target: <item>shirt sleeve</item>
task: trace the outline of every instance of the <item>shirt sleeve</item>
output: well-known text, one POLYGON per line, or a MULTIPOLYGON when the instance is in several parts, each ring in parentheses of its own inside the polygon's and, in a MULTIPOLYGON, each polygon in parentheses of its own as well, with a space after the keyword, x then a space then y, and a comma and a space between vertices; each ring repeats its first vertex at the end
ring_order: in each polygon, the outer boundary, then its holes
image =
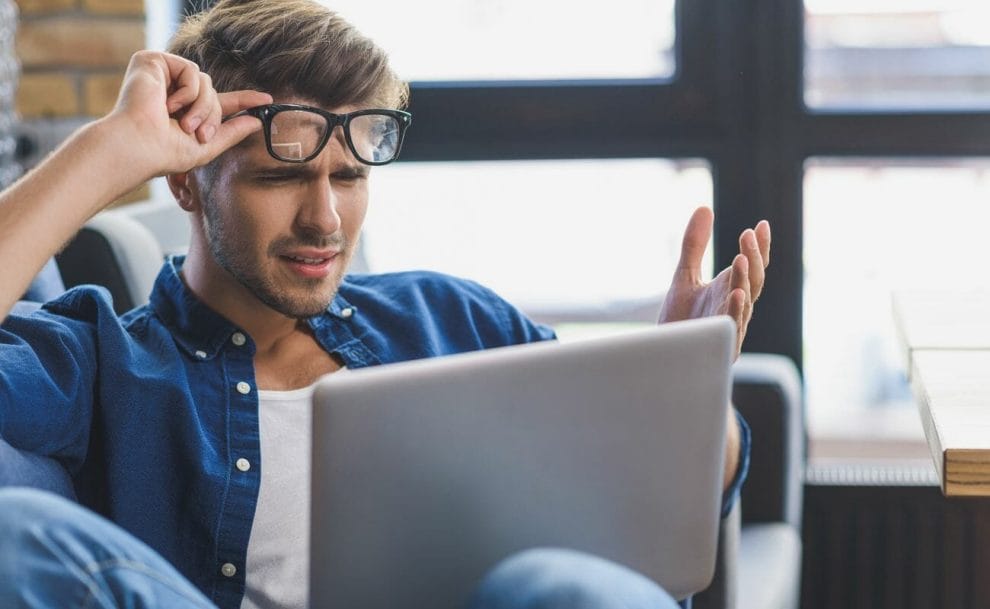
POLYGON ((0 327, 0 437, 16 448, 40 455, 55 457, 71 470, 82 464, 87 451, 92 418, 97 355, 94 325, 81 320, 62 316, 49 309, 43 309, 26 316, 10 315, 0 327))
POLYGON ((739 426, 740 436, 738 466, 734 477, 728 488, 724 491, 722 501, 721 517, 724 518, 728 516, 735 504, 739 499, 742 487, 748 474, 750 462, 751 436, 751 430, 742 415, 734 408, 734 413, 739 426))

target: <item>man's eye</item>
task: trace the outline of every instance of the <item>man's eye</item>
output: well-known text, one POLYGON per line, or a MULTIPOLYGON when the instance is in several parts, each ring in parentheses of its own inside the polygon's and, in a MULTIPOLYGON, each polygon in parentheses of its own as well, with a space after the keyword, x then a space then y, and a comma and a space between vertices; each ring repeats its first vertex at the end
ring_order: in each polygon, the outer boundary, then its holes
POLYGON ((271 184, 284 183, 297 179, 297 176, 278 174, 274 174, 272 175, 261 175, 256 178, 259 182, 271 184))
POLYGON ((367 174, 359 172, 341 172, 333 175, 333 179, 337 181, 346 182, 357 182, 366 178, 367 174))

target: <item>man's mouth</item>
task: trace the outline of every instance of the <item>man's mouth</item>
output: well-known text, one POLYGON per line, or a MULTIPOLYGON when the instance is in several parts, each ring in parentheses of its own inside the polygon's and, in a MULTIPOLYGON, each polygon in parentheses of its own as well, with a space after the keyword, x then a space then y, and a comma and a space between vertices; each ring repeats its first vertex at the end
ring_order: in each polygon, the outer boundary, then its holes
POLYGON ((297 275, 307 279, 319 279, 327 276, 331 271, 339 257, 339 252, 335 251, 321 252, 305 252, 297 254, 283 254, 278 257, 288 265, 297 275))
POLYGON ((293 261, 304 263, 304 264, 315 265, 321 264, 325 262, 330 259, 329 257, 323 258, 311 258, 296 256, 283 256, 286 258, 293 261))

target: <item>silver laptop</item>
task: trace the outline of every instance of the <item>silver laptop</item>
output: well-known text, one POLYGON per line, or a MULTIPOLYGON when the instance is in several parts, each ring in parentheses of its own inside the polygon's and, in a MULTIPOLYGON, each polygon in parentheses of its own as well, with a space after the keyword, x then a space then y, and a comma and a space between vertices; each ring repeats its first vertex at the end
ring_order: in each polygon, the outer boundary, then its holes
POLYGON ((534 547, 570 548, 607 558, 644 573, 678 599, 704 589, 713 575, 723 472, 724 436, 736 328, 728 317, 676 323, 611 337, 563 343, 541 343, 363 369, 322 379, 314 395, 310 606, 314 609, 453 609, 463 607, 479 580, 504 557, 534 547))

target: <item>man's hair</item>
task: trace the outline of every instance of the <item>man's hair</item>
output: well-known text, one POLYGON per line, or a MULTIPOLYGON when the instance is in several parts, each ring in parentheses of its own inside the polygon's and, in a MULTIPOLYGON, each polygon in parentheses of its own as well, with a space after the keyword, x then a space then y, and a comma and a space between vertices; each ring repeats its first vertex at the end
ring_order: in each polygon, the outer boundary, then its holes
POLYGON ((213 8, 191 16, 180 26, 169 46, 168 51, 197 63, 201 69, 210 75, 217 92, 251 89, 268 92, 277 98, 295 96, 309 99, 328 109, 355 104, 399 108, 407 103, 408 88, 391 69, 385 52, 333 11, 311 0, 221 0, 213 8))

